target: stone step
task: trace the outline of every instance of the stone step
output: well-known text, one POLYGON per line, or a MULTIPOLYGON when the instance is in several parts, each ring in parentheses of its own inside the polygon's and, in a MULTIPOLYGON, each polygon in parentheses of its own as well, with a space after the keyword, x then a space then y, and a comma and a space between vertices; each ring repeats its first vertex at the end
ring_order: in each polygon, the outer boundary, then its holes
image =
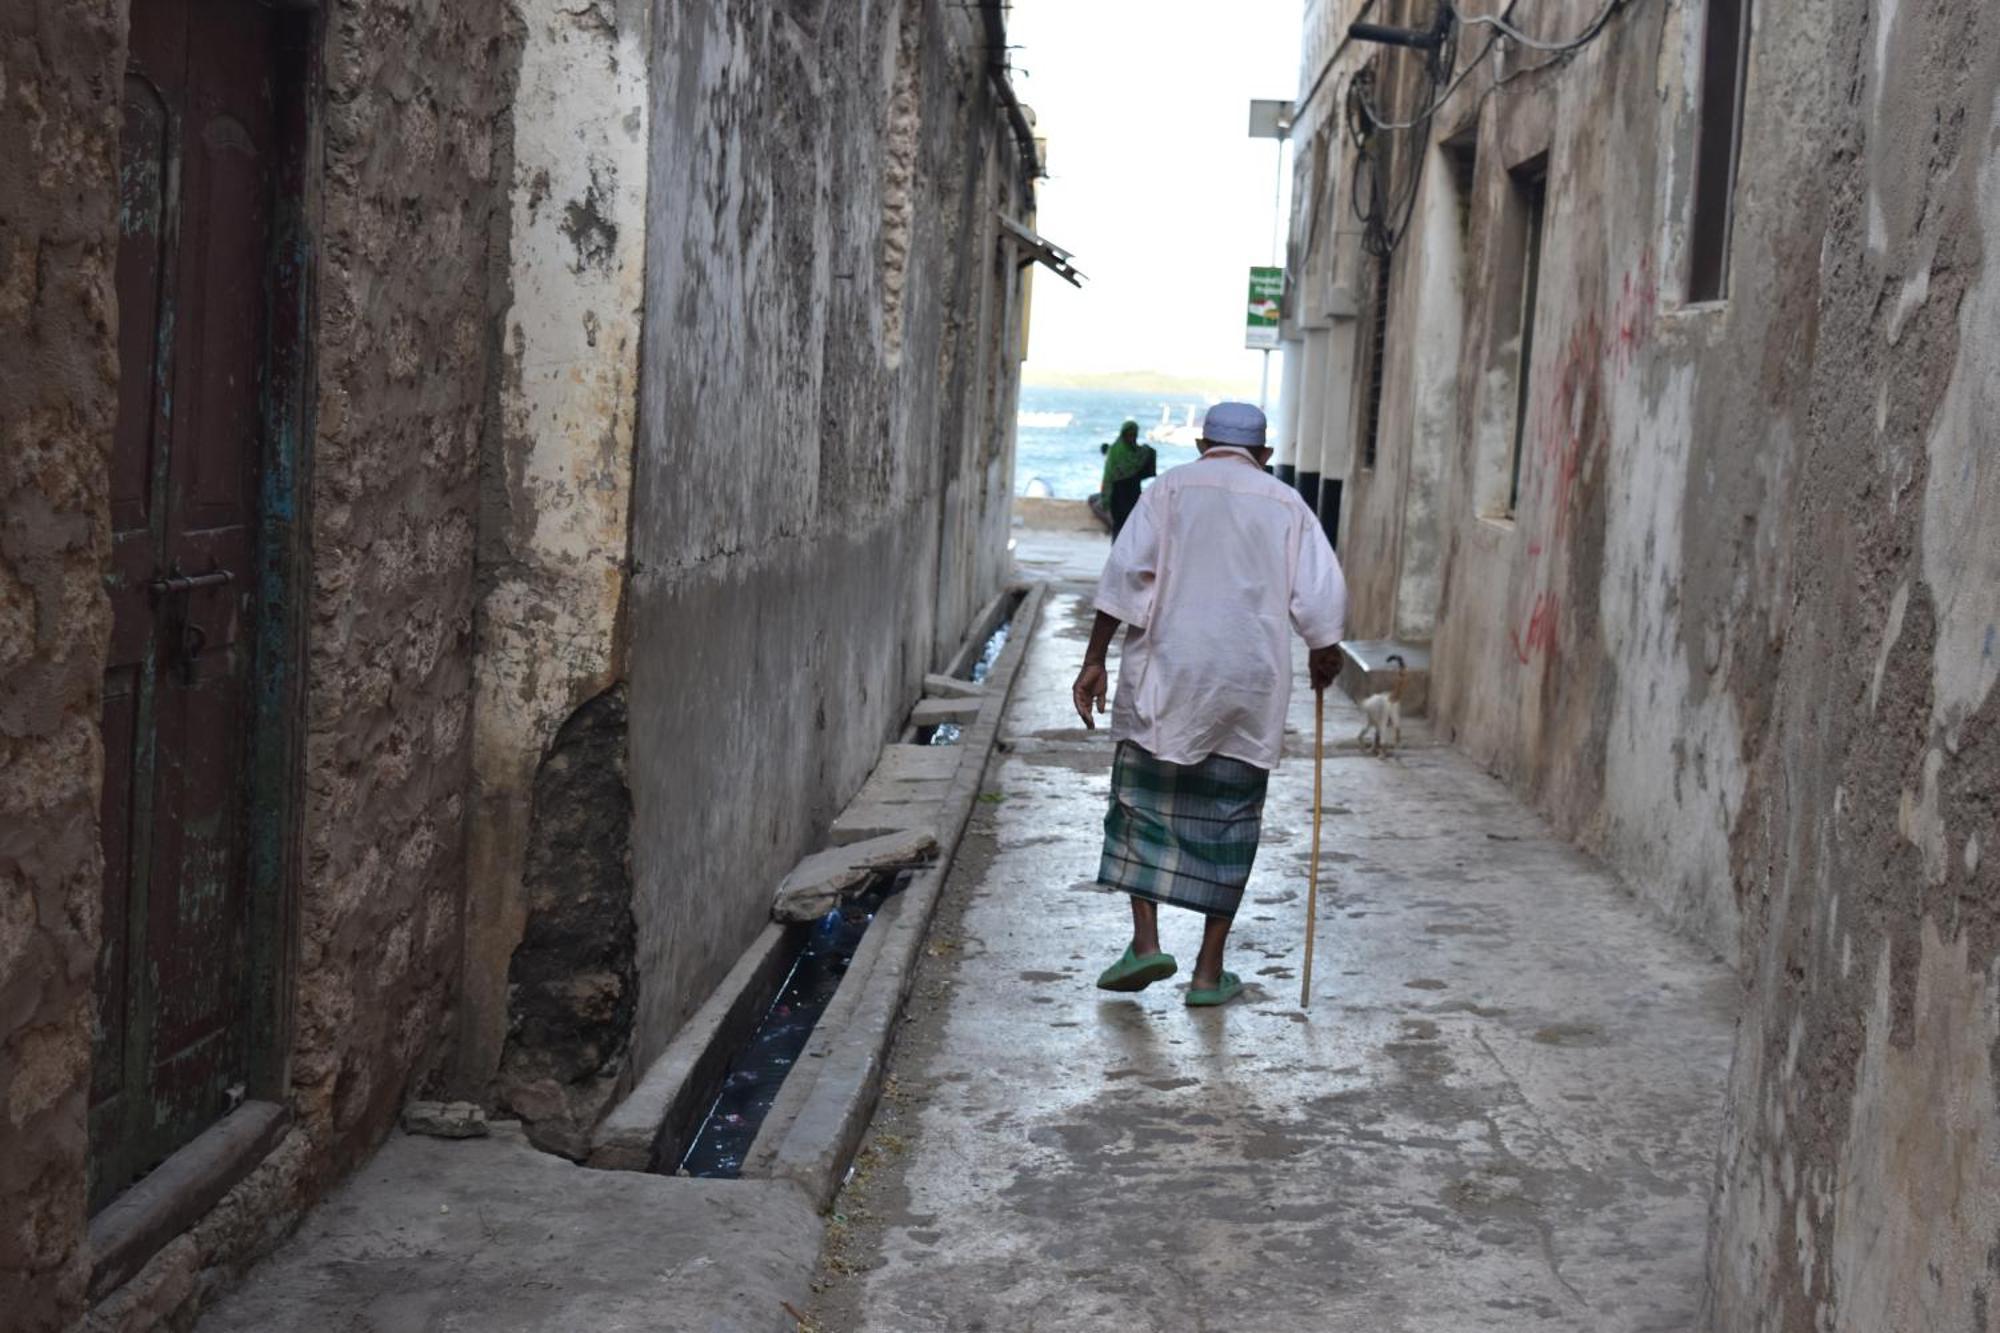
POLYGON ((910 718, 911 724, 918 727, 936 726, 944 723, 967 724, 977 719, 982 706, 981 700, 974 698, 925 698, 913 708, 910 718))
POLYGON ((942 780, 948 780, 955 772, 962 753, 957 747, 949 746, 901 743, 886 745, 869 781, 885 783, 942 780))
POLYGON ((924 687, 928 696, 945 698, 982 698, 985 692, 983 684, 953 676, 933 673, 925 676, 924 687))
POLYGON ((897 744, 885 747, 880 763, 846 809, 833 822, 829 836, 834 845, 843 846, 912 829, 935 834, 942 802, 963 753, 959 747, 897 744))

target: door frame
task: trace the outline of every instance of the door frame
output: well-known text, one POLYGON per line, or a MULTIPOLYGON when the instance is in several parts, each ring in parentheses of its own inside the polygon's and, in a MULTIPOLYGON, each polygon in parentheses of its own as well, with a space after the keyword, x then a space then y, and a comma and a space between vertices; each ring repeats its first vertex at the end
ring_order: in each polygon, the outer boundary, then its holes
POLYGON ((317 264, 320 249, 324 18, 318 0, 255 0, 276 15, 270 65, 277 105, 279 160, 273 169, 272 251, 266 260, 267 341, 260 404, 265 443, 258 461, 258 505, 253 552, 256 633, 250 649, 251 723, 243 774, 247 958, 246 1101, 101 1207, 89 1221, 90 1297, 96 1300, 134 1275, 159 1249, 196 1223, 282 1141, 288 1123, 298 899, 303 879, 303 746, 311 568, 309 484, 316 419, 317 264))
POLYGON ((260 0, 278 15, 272 71, 276 86, 281 158, 274 173, 272 252, 267 262, 268 328, 262 410, 266 442, 258 479, 258 524, 253 554, 257 605, 251 673, 253 717, 245 780, 249 964, 248 1097, 283 1104, 289 1082, 298 896, 303 877, 303 744, 311 571, 309 483, 315 425, 317 270, 320 229, 323 84, 321 54, 324 24, 317 0, 260 0))

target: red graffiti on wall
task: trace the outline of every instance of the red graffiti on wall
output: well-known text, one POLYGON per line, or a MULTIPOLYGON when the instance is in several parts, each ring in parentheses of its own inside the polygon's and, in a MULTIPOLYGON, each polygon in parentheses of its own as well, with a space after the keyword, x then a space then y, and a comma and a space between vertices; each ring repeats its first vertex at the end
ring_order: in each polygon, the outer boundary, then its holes
POLYGON ((1657 320, 1659 295, 1653 257, 1649 250, 1642 258, 1637 268, 1624 275, 1621 294, 1613 312, 1612 369, 1615 379, 1621 380, 1630 373, 1641 350, 1649 343, 1657 320))
POLYGON ((1560 543, 1566 538, 1576 480, 1582 473, 1586 454, 1598 443, 1602 382, 1601 368, 1607 356, 1602 328, 1592 315, 1571 333, 1540 414, 1540 444, 1546 489, 1551 492, 1551 503, 1543 508, 1554 513, 1549 545, 1560 543))
POLYGON ((1534 431, 1532 456, 1540 463, 1529 479, 1531 490, 1524 508, 1538 520, 1527 551, 1537 562, 1537 592, 1526 624, 1509 630, 1514 653, 1523 665, 1556 652, 1559 646, 1560 597, 1550 586, 1552 571, 1566 552, 1578 486, 1596 461, 1607 436, 1607 399, 1610 388, 1623 381, 1636 367, 1653 334, 1659 307, 1658 279, 1650 251, 1623 278, 1607 322, 1592 312, 1570 330, 1553 365, 1545 372, 1533 411, 1534 431))
POLYGON ((1559 599, 1553 592, 1545 591, 1537 595, 1524 635, 1520 629, 1510 629, 1510 638, 1515 656, 1521 665, 1528 665, 1536 656, 1552 654, 1557 646, 1557 629, 1559 618, 1559 599))

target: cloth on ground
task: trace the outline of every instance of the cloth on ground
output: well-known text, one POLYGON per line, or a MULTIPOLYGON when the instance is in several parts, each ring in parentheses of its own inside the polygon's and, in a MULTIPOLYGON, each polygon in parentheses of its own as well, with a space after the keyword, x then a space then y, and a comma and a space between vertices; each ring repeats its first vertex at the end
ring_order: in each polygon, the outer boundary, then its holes
POLYGON ((1261 817, 1269 776, 1268 770, 1235 758, 1214 755, 1196 764, 1182 765, 1159 759, 1132 742, 1117 745, 1099 876, 1101 884, 1156 902, 1229 919, 1235 915, 1251 872, 1261 833, 1261 817))

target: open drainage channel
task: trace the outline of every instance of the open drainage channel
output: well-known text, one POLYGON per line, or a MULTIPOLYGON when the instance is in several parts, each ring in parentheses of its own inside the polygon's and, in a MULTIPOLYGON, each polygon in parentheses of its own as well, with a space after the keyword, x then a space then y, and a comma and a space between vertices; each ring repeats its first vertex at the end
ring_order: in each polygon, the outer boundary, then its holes
MULTIPOLYGON (((1009 606, 1006 618, 995 628, 985 643, 979 656, 972 664, 968 674, 973 683, 984 683, 1005 646, 1011 630, 1013 608, 1009 606)), ((933 727, 918 729, 918 743, 936 746, 958 744, 963 730, 958 723, 946 722, 933 727)))
MULTIPOLYGON (((623 1099, 597 1126, 588 1160, 591 1167, 718 1178, 779 1176, 820 1192, 834 1188, 827 1164, 848 1153, 873 1102, 875 1067, 840 1047, 857 1023, 886 1045, 886 1031, 875 1032, 902 1004, 898 983, 941 889, 937 871, 884 868, 840 909, 806 925, 770 921, 623 1099), (892 948, 900 961, 885 972, 871 959, 892 948), (864 987, 846 1001, 850 966, 858 956, 864 961, 850 980, 864 987)), ((990 603, 944 673, 984 683, 1001 666, 1013 621, 1035 592, 1015 586, 990 603)), ((948 858, 969 813, 972 790, 954 776, 938 808, 940 852, 948 858)), ((934 736, 911 726, 902 741, 931 742, 934 736)), ((985 733, 970 725, 963 731, 976 739, 985 733)))
POLYGON ((865 890, 816 922, 798 928, 797 954, 772 1003, 730 1060, 718 1092, 678 1163, 678 1174, 707 1178, 738 1178, 746 1156, 789 1073, 838 988, 864 936, 885 901, 906 887, 914 872, 905 870, 875 875, 865 890))

